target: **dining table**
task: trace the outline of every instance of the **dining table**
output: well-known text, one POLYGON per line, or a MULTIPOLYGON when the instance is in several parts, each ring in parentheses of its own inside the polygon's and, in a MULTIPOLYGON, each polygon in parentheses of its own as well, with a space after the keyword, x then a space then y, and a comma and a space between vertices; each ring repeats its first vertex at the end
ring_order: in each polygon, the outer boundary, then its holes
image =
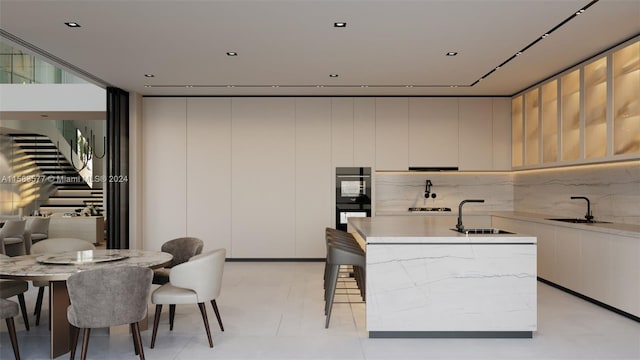
POLYGON ((26 255, 0 259, 0 279, 29 280, 38 280, 49 281, 50 327, 50 355, 52 359, 64 354, 70 352, 72 344, 71 327, 67 318, 67 308, 70 304, 66 281, 73 274, 89 270, 107 267, 140 266, 152 269, 161 268, 171 263, 172 254, 157 251, 122 249, 113 250, 97 249, 99 250, 76 251, 51 254, 26 255))

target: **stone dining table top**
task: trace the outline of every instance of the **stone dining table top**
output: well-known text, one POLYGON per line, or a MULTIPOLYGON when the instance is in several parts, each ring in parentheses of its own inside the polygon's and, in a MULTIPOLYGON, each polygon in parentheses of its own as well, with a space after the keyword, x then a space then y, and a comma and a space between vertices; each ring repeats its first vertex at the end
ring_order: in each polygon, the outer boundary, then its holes
POLYGON ((29 280, 64 281, 71 275, 82 271, 106 267, 139 266, 153 269, 162 267, 169 264, 172 259, 172 254, 156 251, 118 249, 120 250, 100 250, 77 251, 54 254, 27 255, 0 259, 0 278, 6 279, 29 280))

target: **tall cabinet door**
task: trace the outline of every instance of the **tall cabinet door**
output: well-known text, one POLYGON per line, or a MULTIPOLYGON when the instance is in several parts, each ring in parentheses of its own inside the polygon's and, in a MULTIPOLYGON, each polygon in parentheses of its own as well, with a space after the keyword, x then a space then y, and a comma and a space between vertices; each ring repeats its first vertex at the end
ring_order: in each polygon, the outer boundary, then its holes
POLYGON ((354 166, 375 168, 375 149, 376 129, 375 125, 376 117, 375 99, 371 98, 354 98, 354 133, 353 137, 354 141, 354 166))
POLYGON ((331 132, 331 141, 332 161, 333 167, 350 167, 354 165, 354 98, 343 97, 331 98, 330 108, 331 132))
POLYGON ((295 258, 321 258, 326 255, 325 234, 324 228, 332 225, 332 209, 334 192, 332 186, 331 141, 331 98, 296 98, 295 129, 295 258))
POLYGON ((408 98, 376 98, 376 138, 375 150, 376 158, 376 170, 407 170, 408 166, 408 153, 409 149, 408 134, 409 123, 408 112, 408 98))
POLYGON ((459 100, 459 166, 460 170, 485 170, 492 169, 493 147, 493 103, 491 98, 464 98, 459 100))
POLYGON ((177 237, 182 237, 187 234, 186 187, 187 170, 186 165, 186 98, 144 98, 143 103, 142 138, 142 162, 143 166, 142 193, 143 245, 145 249, 159 249, 164 242, 177 237))
POLYGON ((232 98, 232 172, 232 258, 281 258, 294 256, 295 204, 295 98, 232 98))
POLYGON ((409 166, 416 167, 458 167, 458 98, 411 98, 409 104, 409 166))
POLYGON ((206 249, 225 248, 230 255, 231 249, 231 100, 227 98, 187 98, 186 153, 186 166, 188 175, 186 179, 187 207, 187 235, 203 239, 206 249))

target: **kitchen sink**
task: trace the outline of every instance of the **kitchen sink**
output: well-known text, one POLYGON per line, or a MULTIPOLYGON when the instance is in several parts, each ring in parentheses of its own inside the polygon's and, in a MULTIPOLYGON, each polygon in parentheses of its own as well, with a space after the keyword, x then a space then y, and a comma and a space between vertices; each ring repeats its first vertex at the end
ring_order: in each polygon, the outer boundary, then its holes
POLYGON ((570 223, 584 223, 588 224, 593 223, 611 223, 609 222, 592 220, 588 220, 583 218, 547 218, 546 220, 558 221, 570 223))
POLYGON ((451 229, 451 230, 462 233, 467 234, 513 234, 515 233, 495 228, 470 228, 468 229, 459 230, 457 229, 451 229))

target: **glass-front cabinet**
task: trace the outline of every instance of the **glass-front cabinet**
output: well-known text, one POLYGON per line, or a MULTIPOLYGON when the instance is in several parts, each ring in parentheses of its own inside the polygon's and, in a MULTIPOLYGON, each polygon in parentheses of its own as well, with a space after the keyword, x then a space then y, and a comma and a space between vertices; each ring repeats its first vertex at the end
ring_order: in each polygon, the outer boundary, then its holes
POLYGON ((534 165, 539 164, 539 90, 536 88, 525 94, 525 106, 526 110, 525 121, 526 135, 525 142, 525 165, 534 165))
POLYGON ((580 153, 580 69, 577 69, 561 77, 562 108, 561 115, 562 152, 561 157, 562 160, 575 160, 579 159, 580 153))
POLYGON ((585 158, 601 158, 606 156, 607 132, 607 118, 606 114, 607 106, 607 58, 605 57, 584 66, 584 121, 585 125, 584 144, 585 158))
POLYGON ((613 149, 614 155, 629 154, 640 154, 640 40, 624 48, 617 51, 613 54, 613 149))
POLYGON ((512 98, 512 168, 530 168, 635 159, 640 158, 640 36, 572 68, 534 87, 528 89, 512 98))
POLYGON ((542 136, 541 140, 542 152, 542 163, 552 163, 558 161, 558 103, 558 80, 553 80, 541 86, 541 116, 542 136))
POLYGON ((523 137, 524 124, 523 111, 523 96, 521 95, 512 99, 511 111, 512 119, 512 167, 518 167, 523 165, 523 148, 524 144, 523 137))

